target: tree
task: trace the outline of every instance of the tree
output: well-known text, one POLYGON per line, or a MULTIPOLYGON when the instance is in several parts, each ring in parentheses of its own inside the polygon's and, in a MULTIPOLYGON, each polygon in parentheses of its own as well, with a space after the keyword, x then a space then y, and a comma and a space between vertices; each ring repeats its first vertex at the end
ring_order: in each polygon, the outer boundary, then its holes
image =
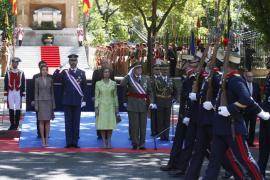
POLYGON ((13 20, 11 11, 12 7, 11 8, 10 0, 4 0, 0 1, 0 30, 6 31, 9 41, 10 39, 11 41, 13 29, 12 26, 14 21, 13 20))
POLYGON ((113 7, 111 0, 95 0, 96 6, 103 20, 104 20, 105 26, 104 28, 106 33, 108 33, 108 27, 109 19, 120 9, 117 7, 113 7), (102 6, 100 5, 103 4, 102 6))
POLYGON ((249 25, 249 26, 257 31, 263 35, 263 41, 269 51, 270 47, 270 1, 268 0, 242 0, 242 5, 245 11, 242 13, 242 17, 243 17, 245 23, 249 25))
POLYGON ((153 48, 153 45, 156 38, 157 34, 163 25, 166 19, 170 13, 173 8, 177 6, 179 9, 183 8, 185 3, 188 0, 161 0, 163 1, 155 0, 135 0, 131 1, 123 0, 112 0, 115 4, 119 5, 121 10, 128 14, 132 16, 141 16, 143 20, 144 27, 146 28, 147 32, 147 37, 148 55, 147 68, 149 73, 151 73, 152 62, 153 56, 152 52, 153 48))

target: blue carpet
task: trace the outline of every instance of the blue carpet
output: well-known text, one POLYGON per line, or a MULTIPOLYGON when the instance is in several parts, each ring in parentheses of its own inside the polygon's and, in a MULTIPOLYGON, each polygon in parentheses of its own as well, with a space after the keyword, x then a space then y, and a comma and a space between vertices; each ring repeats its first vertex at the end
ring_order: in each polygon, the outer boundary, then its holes
MULTIPOLYGON (((102 146, 102 141, 97 139, 95 125, 95 118, 93 112, 82 112, 81 116, 80 131, 80 135, 79 144, 81 148, 98 148, 102 146)), ((20 139, 19 146, 21 148, 36 148, 41 146, 41 140, 37 138, 36 131, 36 119, 35 112, 26 112, 24 117, 20 139)), ((55 114, 56 118, 51 122, 51 126, 49 142, 49 147, 56 148, 63 148, 65 145, 65 130, 64 117, 62 112, 56 112, 55 114)), ((122 121, 117 125, 117 129, 113 131, 112 142, 112 148, 131 148, 131 143, 128 137, 128 118, 127 113, 120 113, 122 121)), ((151 131, 150 130, 150 120, 148 120, 147 125, 146 148, 154 148, 154 143, 153 139, 150 135, 151 131)), ((157 140, 157 148, 171 148, 172 142, 168 142, 162 141, 157 140)))

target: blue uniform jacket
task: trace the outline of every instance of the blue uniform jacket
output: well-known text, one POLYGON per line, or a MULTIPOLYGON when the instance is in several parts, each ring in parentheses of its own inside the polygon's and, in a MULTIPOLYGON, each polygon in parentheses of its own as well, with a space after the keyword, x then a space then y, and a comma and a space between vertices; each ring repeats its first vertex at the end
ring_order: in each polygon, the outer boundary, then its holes
POLYGON ((258 114, 261 110, 260 108, 251 97, 244 80, 239 75, 235 74, 227 78, 226 86, 227 100, 228 103, 227 108, 231 115, 230 117, 224 117, 217 114, 216 113, 213 122, 213 129, 215 134, 222 135, 229 135, 232 133, 231 128, 231 123, 230 118, 234 118, 235 133, 240 134, 246 135, 247 134, 247 130, 245 124, 243 116, 243 109, 240 108, 233 104, 236 102, 238 102, 246 106, 250 111, 254 111, 254 113, 258 114))
MULTIPOLYGON (((64 71, 64 69, 60 74, 60 69, 59 71, 58 69, 54 72, 53 77, 57 77, 57 78, 62 84, 63 97, 62 100, 63 105, 67 105, 80 106, 82 101, 84 101, 84 97, 81 97, 81 96, 75 88, 69 79, 64 71)), ((83 93, 85 96, 86 88, 86 79, 85 72, 79 69, 76 70, 76 72, 74 72, 70 69, 69 68, 69 73, 75 78, 80 86, 83 93)))

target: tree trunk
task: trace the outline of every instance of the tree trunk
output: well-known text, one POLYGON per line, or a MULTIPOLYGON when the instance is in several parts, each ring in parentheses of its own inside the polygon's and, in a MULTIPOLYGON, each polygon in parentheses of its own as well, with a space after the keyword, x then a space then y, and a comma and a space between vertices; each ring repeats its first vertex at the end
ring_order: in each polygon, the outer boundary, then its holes
POLYGON ((147 32, 147 45, 148 49, 147 58, 147 72, 150 76, 152 71, 153 53, 153 42, 151 29, 150 28, 147 32))

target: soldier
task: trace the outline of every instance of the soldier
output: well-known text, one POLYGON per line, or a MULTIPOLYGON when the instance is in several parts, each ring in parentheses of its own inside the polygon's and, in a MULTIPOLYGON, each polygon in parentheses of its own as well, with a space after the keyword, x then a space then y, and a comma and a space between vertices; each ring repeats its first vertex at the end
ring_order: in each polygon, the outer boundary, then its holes
POLYGON ((78 41, 79 46, 82 46, 84 35, 83 29, 81 24, 79 24, 77 29, 77 33, 78 41))
POLYGON ((80 148, 78 145, 80 122, 81 108, 85 106, 86 106, 85 98, 86 86, 86 79, 85 72, 77 68, 78 60, 78 55, 74 54, 72 54, 68 56, 69 59, 70 69, 64 69, 61 73, 59 68, 54 73, 53 77, 54 76, 60 75, 63 88, 63 97, 64 97, 62 102, 64 106, 65 123, 66 143, 65 149, 66 148, 74 147, 76 148, 80 148))
POLYGON ((21 24, 18 25, 20 26, 16 28, 15 32, 15 36, 18 40, 19 42, 19 46, 23 45, 22 44, 22 42, 24 35, 24 30, 21 24))
MULTIPOLYGON (((197 95, 200 103, 199 113, 200 115, 198 119, 197 131, 196 140, 193 151, 187 171, 184 179, 191 180, 195 180, 199 179, 201 169, 204 158, 208 156, 210 152, 210 145, 212 137, 212 119, 214 115, 214 109, 216 98, 218 94, 220 87, 220 82, 222 73, 219 70, 223 63, 223 56, 221 52, 217 54, 216 66, 212 68, 213 73, 212 82, 212 95, 211 99, 207 100, 206 98, 209 85, 208 86, 209 80, 209 76, 208 79, 204 79, 204 84, 201 90, 197 95)), ((243 179, 243 173, 238 165, 234 160, 233 156, 230 149, 227 152, 222 164, 224 168, 228 172, 233 173, 236 179, 243 179)))
POLYGON ((185 69, 186 77, 183 81, 182 88, 180 94, 180 103, 181 105, 179 110, 178 121, 176 128, 175 135, 172 148, 170 154, 170 158, 166 166, 160 166, 160 170, 165 171, 169 171, 174 173, 178 175, 177 173, 180 173, 180 175, 183 175, 181 160, 181 155, 183 144, 185 137, 187 128, 186 121, 183 121, 189 108, 189 101, 188 96, 192 89, 193 81, 195 80, 195 76, 194 72, 196 67, 198 64, 198 62, 193 62, 193 56, 187 55, 186 55, 182 57, 183 59, 188 61, 189 63, 187 68, 185 69))
POLYGON ((1 42, 3 42, 1 49, 1 76, 4 77, 6 73, 7 69, 7 66, 9 54, 9 48, 7 39, 5 39, 1 42))
MULTIPOLYGON (((151 136, 156 136, 158 134, 158 130, 157 123, 158 123, 157 118, 157 110, 155 107, 153 110, 152 108, 150 114, 151 118, 151 136)), ((155 83, 156 79, 160 76, 160 69, 159 65, 155 64, 154 66, 153 64, 153 75, 151 77, 151 84, 155 99, 155 103, 156 101, 156 96, 155 87, 155 83)))
POLYGON ((214 179, 218 178, 219 171, 222 160, 227 150, 230 148, 238 162, 246 169, 248 173, 251 178, 256 180, 263 179, 262 175, 257 164, 251 155, 245 139, 247 132, 242 114, 243 110, 248 109, 256 114, 264 120, 268 120, 270 117, 269 113, 264 112, 259 106, 251 97, 246 86, 244 81, 239 74, 237 68, 240 63, 240 58, 235 55, 230 55, 228 65, 228 69, 224 69, 227 74, 225 74, 226 80, 224 83, 226 83, 226 89, 222 89, 223 93, 226 91, 226 95, 227 106, 222 105, 218 107, 218 112, 213 119, 213 138, 211 148, 210 161, 207 168, 204 178, 205 180, 214 179))
POLYGON ((170 43, 168 49, 167 56, 168 60, 170 63, 170 76, 172 77, 176 76, 175 75, 177 60, 177 53, 175 49, 175 48, 172 43, 170 43))
MULTIPOLYGON (((260 121, 259 141, 259 157, 258 164, 262 173, 264 177, 269 157, 270 149, 269 138, 270 140, 270 121, 262 121, 264 120, 260 121)), ((266 78, 265 82, 264 95, 265 95, 262 103, 263 109, 268 112, 270 112, 270 72, 269 72, 266 78)), ((267 69, 270 69, 270 62, 269 59, 266 65, 267 69)))
POLYGON ((127 76, 125 76, 121 83, 123 88, 123 92, 124 98, 123 96, 124 107, 126 107, 128 112, 129 121, 131 133, 132 147, 133 151, 139 148, 141 150, 145 150, 145 138, 146 134, 147 114, 148 108, 152 109, 156 106, 154 103, 154 99, 150 81, 148 77, 142 75, 142 67, 141 63, 137 62, 130 67, 130 70, 127 76), (150 105, 147 104, 150 100, 150 105))
POLYGON ((177 100, 176 94, 177 96, 175 85, 173 81, 169 76, 169 65, 164 63, 160 65, 161 72, 161 76, 158 77, 155 81, 155 92, 157 109, 158 133, 162 133, 160 135, 160 140, 168 141, 169 139, 170 120, 171 114, 172 102, 177 100))
POLYGON ((16 130, 18 129, 21 112, 21 106, 23 98, 25 98, 25 79, 24 72, 18 69, 18 65, 20 61, 22 60, 16 57, 15 56, 12 60, 12 70, 7 71, 7 72, 4 79, 4 101, 5 101, 9 102, 7 103, 9 110, 10 126, 8 130, 16 130))

